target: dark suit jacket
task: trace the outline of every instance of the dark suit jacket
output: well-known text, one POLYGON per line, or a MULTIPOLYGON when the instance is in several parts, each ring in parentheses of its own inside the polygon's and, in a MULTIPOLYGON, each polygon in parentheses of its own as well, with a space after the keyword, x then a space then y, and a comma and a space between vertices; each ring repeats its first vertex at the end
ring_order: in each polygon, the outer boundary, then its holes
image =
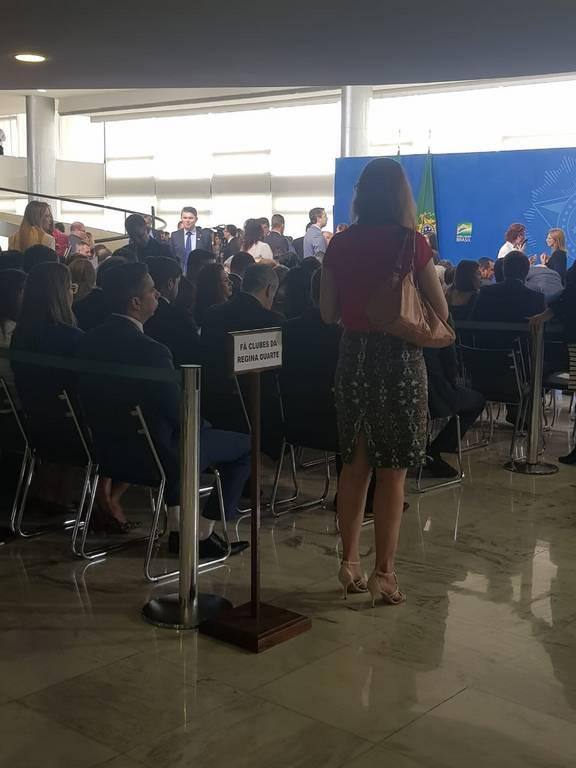
POLYGON ((160 242, 153 238, 148 238, 146 246, 142 247, 138 246, 132 242, 130 242, 130 246, 136 253, 139 261, 143 262, 151 258, 162 257, 174 258, 171 249, 165 244, 160 242))
POLYGON ((338 440, 334 394, 334 382, 342 330, 338 325, 328 325, 323 322, 318 308, 312 306, 300 317, 287 321, 283 327, 283 366, 280 373, 280 380, 289 439, 293 438, 297 444, 312 448, 338 451, 338 440))
MULTIPOLYGON (((185 237, 185 233, 183 229, 179 229, 171 234, 170 243, 170 247, 173 255, 179 262, 184 272, 186 272, 185 237)), ((196 243, 191 250, 198 249, 212 251, 212 236, 210 230, 204 230, 200 227, 196 227, 196 243)))
POLYGON ((293 248, 299 259, 301 262, 303 259, 303 251, 304 237, 300 237, 293 240, 292 244, 293 248))
MULTIPOLYGON (((230 331, 259 329, 282 326, 283 319, 280 315, 264 308, 256 298, 242 292, 226 303, 209 308, 204 317, 201 336, 204 364, 202 393, 204 414, 214 427, 242 432, 248 431, 246 421, 234 380, 230 373, 230 331)), ((276 377, 274 373, 266 373, 261 376, 262 394, 262 449, 272 457, 277 453, 281 438, 281 434, 276 377)), ((238 377, 244 393, 246 377, 238 377)))
POLYGON ((275 257, 289 253, 292 249, 291 244, 287 237, 275 231, 271 230, 264 240, 270 247, 275 257))
MULTIPOLYGON (((178 444, 180 425, 180 389, 178 384, 92 374, 80 376, 79 390, 94 436, 99 458, 104 475, 107 467, 115 467, 114 477, 135 482, 146 469, 142 459, 146 454, 128 449, 121 439, 110 442, 108 435, 119 430, 115 420, 136 405, 140 405, 163 464, 167 470, 178 465, 178 444), (125 467, 125 472, 119 471, 118 467, 125 467)), ((127 316, 111 315, 105 323, 84 335, 76 350, 77 357, 87 360, 173 370, 172 356, 168 348, 142 333, 127 316)))
POLYGON ((241 251, 241 243, 238 237, 233 237, 226 243, 222 249, 222 257, 224 261, 241 251))
POLYGON ((100 325, 106 320, 110 313, 105 293, 101 288, 96 286, 90 293, 73 305, 73 310, 80 328, 84 331, 88 331, 100 325))
POLYGON ((544 294, 531 290, 525 286, 522 281, 515 279, 508 279, 503 282, 481 288, 470 316, 470 320, 479 321, 512 323, 525 321, 530 316, 543 312, 546 308, 544 294))
POLYGON ((157 309, 153 317, 148 320, 144 327, 145 333, 149 336, 167 347, 171 352, 177 366, 184 364, 201 364, 202 359, 200 339, 197 328, 191 315, 185 312, 178 306, 160 296, 157 309))

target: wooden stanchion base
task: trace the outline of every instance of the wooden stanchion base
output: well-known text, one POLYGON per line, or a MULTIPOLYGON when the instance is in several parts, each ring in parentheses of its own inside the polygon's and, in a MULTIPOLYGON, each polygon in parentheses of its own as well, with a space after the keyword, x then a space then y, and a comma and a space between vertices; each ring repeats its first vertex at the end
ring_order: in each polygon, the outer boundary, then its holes
POLYGON ((258 653, 290 639, 309 630, 311 626, 311 618, 276 606, 260 603, 260 615, 258 620, 252 617, 251 603, 247 603, 224 612, 217 617, 201 623, 199 629, 201 633, 241 647, 254 653, 258 653))

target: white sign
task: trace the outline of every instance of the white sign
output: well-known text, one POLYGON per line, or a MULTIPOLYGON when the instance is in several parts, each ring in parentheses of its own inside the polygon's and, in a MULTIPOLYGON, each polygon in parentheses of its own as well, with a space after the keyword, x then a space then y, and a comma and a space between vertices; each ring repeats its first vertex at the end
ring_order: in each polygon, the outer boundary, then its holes
POLYGON ((282 330, 278 328, 237 332, 232 333, 233 339, 233 373, 238 374, 282 367, 282 330))

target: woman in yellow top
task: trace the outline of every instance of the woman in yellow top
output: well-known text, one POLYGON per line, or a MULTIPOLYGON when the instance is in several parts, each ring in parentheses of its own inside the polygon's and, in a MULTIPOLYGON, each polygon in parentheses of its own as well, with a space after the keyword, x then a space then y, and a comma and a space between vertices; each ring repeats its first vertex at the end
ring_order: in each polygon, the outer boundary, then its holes
POLYGON ((9 248, 23 252, 31 246, 39 244, 45 245, 55 250, 55 240, 52 234, 53 228, 53 218, 50 206, 46 203, 38 201, 30 201, 26 207, 19 230, 9 238, 9 248))

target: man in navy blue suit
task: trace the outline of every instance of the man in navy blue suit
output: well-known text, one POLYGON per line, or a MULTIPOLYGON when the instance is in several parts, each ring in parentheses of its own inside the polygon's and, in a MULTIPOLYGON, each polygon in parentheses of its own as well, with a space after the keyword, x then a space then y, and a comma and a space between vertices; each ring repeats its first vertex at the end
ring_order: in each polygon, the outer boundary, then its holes
MULTIPOLYGON (((175 553, 179 550, 180 440, 181 392, 178 383, 93 375, 81 377, 80 391, 92 428, 102 467, 112 467, 111 475, 115 480, 136 482, 140 475, 140 457, 125 455, 120 446, 106 440, 106 422, 113 422, 118 412, 140 405, 166 476, 165 498, 168 509, 169 549, 175 553)), ((146 335, 143 326, 154 314, 158 305, 158 293, 145 263, 126 263, 109 272, 102 286, 112 313, 103 324, 84 335, 77 349, 77 356, 89 360, 169 370, 174 370, 172 354, 168 348, 146 335)), ((221 472, 226 518, 233 519, 236 515, 241 494, 250 473, 250 442, 246 435, 213 429, 203 421, 200 434, 200 471, 214 466, 221 472)), ((217 497, 215 493, 207 503, 200 520, 199 549, 201 558, 221 557, 226 551, 226 544, 214 531, 214 522, 218 515, 217 497)), ((247 548, 248 542, 232 543, 232 554, 247 548)))
POLYGON ((204 230, 196 226, 198 218, 197 211, 194 207, 188 206, 182 209, 181 216, 182 228, 172 233, 170 240, 170 245, 173 256, 178 260, 184 273, 186 273, 188 257, 192 250, 200 249, 212 252, 212 236, 210 230, 204 230))

